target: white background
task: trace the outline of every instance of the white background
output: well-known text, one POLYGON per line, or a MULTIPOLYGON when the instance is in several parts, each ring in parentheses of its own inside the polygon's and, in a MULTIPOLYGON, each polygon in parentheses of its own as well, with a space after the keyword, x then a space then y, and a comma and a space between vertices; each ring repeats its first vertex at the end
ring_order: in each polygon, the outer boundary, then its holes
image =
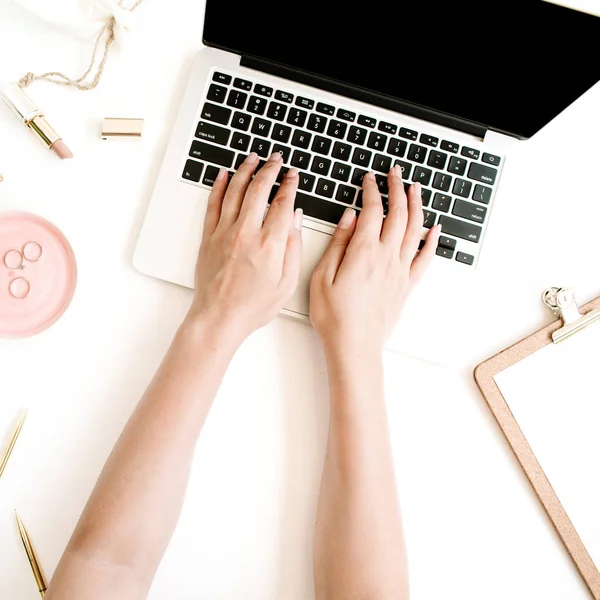
MULTIPOLYGON (((192 59, 201 42, 204 2, 183 0, 147 3, 140 9, 137 32, 116 45, 99 89, 87 94, 38 82, 30 92, 77 155, 74 161, 61 163, 22 128, 5 107, 0 107, 0 207, 33 211, 59 225, 72 244, 80 267, 78 287, 72 307, 52 329, 34 339, 0 342, 0 432, 6 432, 21 406, 28 406, 31 414, 0 486, 0 598, 32 600, 39 597, 14 524, 13 509, 18 508, 32 536, 48 576, 54 570, 98 474, 121 429, 154 372, 190 302, 191 292, 135 273, 131 265, 132 252, 192 59), (145 117, 146 127, 142 142, 100 142, 101 119, 106 116, 145 117)), ((572 285, 583 301, 600 293, 598 266, 600 86, 596 87, 530 141, 518 144, 508 157, 480 268, 488 284, 490 338, 473 349, 468 368, 455 372, 400 355, 386 354, 386 391, 409 552, 413 599, 510 600, 578 600, 590 597, 473 382, 471 367, 550 320, 538 297, 547 285, 572 285)), ((327 430, 327 389, 321 352, 311 328, 282 318, 249 339, 233 362, 200 441, 182 519, 155 582, 150 599, 297 600, 313 598, 311 552, 315 508, 327 430)), ((61 70, 78 75, 87 64, 90 49, 59 34, 0 0, 0 82, 7 83, 30 71, 61 70)), ((477 327, 464 314, 465 327, 477 327)))

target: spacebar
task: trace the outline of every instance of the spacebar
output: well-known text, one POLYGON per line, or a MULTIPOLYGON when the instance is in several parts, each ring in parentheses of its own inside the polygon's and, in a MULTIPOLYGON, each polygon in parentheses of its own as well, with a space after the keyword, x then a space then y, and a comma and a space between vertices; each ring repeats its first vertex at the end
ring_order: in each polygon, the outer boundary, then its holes
POLYGON ((295 208, 302 209, 305 215, 325 221, 337 225, 347 206, 346 206, 308 195, 297 191, 295 203, 295 208))

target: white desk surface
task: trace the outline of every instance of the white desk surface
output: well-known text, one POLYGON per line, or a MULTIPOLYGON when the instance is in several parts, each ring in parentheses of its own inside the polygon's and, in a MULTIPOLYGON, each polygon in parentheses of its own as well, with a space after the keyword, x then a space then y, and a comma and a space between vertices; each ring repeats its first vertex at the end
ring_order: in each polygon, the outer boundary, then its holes
MULTIPOLYGON (((47 574, 52 574, 98 474, 123 425, 152 376, 190 302, 191 292, 139 274, 131 267, 132 252, 191 61, 201 42, 204 2, 182 0, 178 2, 149 2, 140 9, 137 32, 115 46, 100 88, 88 94, 38 82, 30 91, 76 154, 74 161, 60 163, 0 106, 0 207, 33 211, 53 221, 68 236, 78 259, 79 279, 75 300, 65 316, 46 333, 23 341, 0 341, 0 436, 6 432, 19 407, 27 404, 31 414, 0 486, 0 598, 34 600, 39 597, 14 524, 13 509, 17 506, 32 536, 47 574), (106 116, 145 117, 144 139, 139 142, 100 142, 100 120, 106 116)), ((150 599, 295 600, 313 599, 311 551, 317 494, 327 432, 328 401, 322 356, 311 328, 282 318, 250 339, 234 360, 199 443, 184 511, 151 593, 150 599)), ((585 588, 473 382, 471 367, 454 372, 404 356, 387 354, 386 390, 409 553, 412 599, 510 600, 587 600, 585 588)), ((547 285, 571 285, 583 301, 598 295, 600 196, 595 180, 600 162, 600 85, 596 87, 532 139, 510 151, 481 266, 490 293, 486 340, 469 357, 472 366, 549 321, 538 297, 547 285)), ((15 80, 27 71, 62 70, 77 75, 86 66, 90 49, 56 33, 12 6, 8 0, 0 0, 0 82, 15 80)))

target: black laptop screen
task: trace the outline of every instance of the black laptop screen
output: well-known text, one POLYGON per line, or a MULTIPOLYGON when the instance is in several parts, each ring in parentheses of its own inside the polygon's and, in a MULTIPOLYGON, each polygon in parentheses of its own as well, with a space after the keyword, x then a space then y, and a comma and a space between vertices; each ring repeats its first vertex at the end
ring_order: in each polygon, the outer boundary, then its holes
POLYGON ((222 0, 207 0, 204 39, 205 44, 241 54, 261 58, 452 115, 521 137, 530 137, 600 79, 600 18, 592 16, 539 0, 521 0, 517 2, 406 1, 341 3, 307 0, 300 2, 262 0, 254 2, 227 3, 222 0))

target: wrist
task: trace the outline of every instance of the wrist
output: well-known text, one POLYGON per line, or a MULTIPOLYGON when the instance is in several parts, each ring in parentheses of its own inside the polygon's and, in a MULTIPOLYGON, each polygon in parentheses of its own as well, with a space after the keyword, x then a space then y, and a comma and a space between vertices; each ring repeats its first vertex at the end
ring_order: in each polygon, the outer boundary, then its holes
POLYGON ((238 327, 231 321, 216 314, 207 313, 197 313, 190 311, 186 316, 179 329, 178 335, 185 337, 193 346, 201 346, 226 355, 233 356, 245 338, 238 327))

